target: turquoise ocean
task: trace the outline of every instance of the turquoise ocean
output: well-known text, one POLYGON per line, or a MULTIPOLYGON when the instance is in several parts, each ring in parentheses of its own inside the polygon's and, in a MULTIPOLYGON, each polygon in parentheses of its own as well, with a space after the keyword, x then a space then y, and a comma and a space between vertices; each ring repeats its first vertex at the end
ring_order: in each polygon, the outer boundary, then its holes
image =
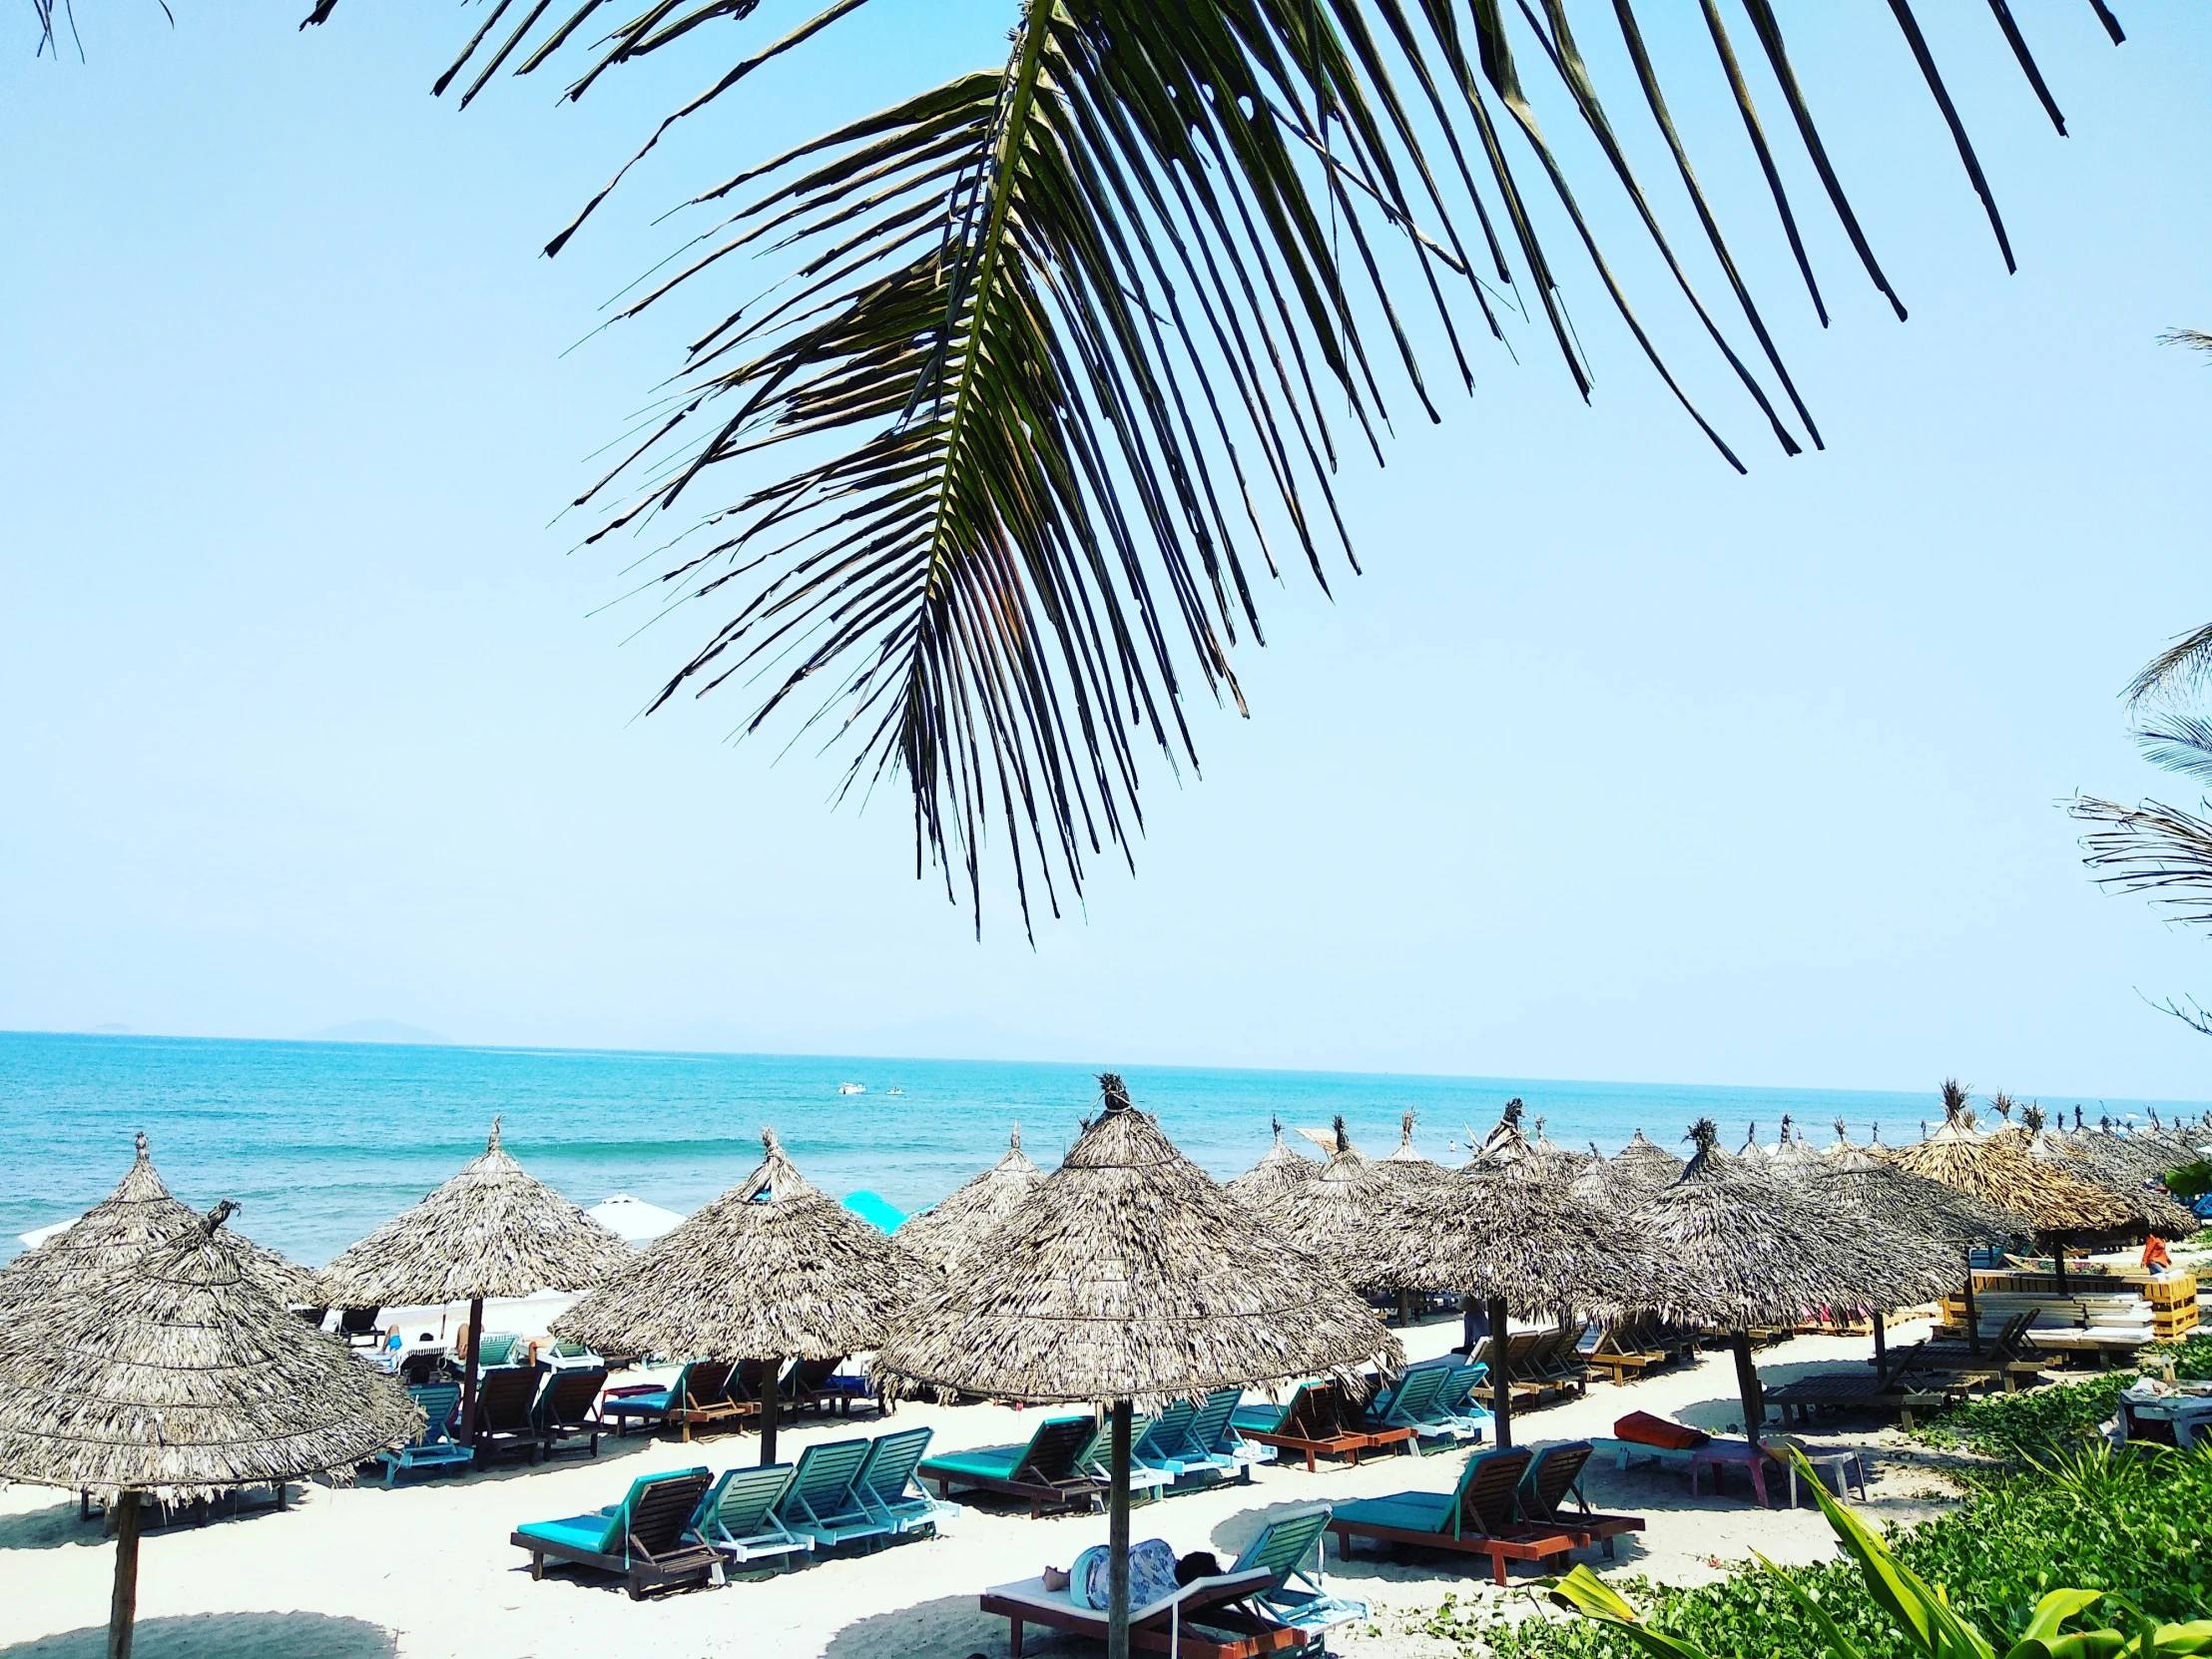
MULTIPOLYGON (((144 1129, 171 1190, 197 1206, 235 1199, 244 1232, 301 1262, 316 1265, 420 1197, 481 1149, 493 1114, 503 1116, 503 1141, 534 1173, 586 1207, 620 1191, 686 1213, 746 1176, 759 1160, 761 1128, 772 1125, 806 1176, 834 1197, 867 1188, 908 1213, 932 1203, 1000 1155, 1017 1120, 1031 1158, 1050 1169, 1097 1103, 1093 1069, 1079 1064, 299 1042, 0 1032, 0 1260, 15 1253, 19 1233, 72 1217, 107 1194, 129 1165, 134 1132, 144 1129)), ((1132 1093, 1189 1156, 1224 1179, 1250 1166, 1268 1147, 1271 1115, 1291 1129, 1325 1129, 1341 1113, 1360 1147, 1376 1156, 1395 1148, 1401 1111, 1417 1112, 1416 1149, 1454 1164, 1516 1095, 1559 1142, 1614 1150, 1637 1129, 1673 1148, 1697 1115, 1713 1114, 1734 1147, 1752 1121, 1770 1144, 1785 1111, 1822 1145, 1841 1116, 1862 1141, 1876 1123, 1891 1143, 1918 1139, 1922 1120, 1937 1115, 1933 1084, 1925 1094, 1372 1074, 1123 1066, 1132 1093)), ((2083 1100, 2088 1115, 2144 1113, 2146 1102, 2083 1100)))

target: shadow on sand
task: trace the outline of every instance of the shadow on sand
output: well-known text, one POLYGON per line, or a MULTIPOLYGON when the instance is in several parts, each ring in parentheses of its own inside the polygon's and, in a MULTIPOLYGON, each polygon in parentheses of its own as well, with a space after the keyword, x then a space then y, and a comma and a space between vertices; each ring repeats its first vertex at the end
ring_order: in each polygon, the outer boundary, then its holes
MULTIPOLYGON (((398 1652, 395 1633, 359 1620, 302 1612, 248 1612, 145 1619, 137 1623, 134 1650, 135 1659, 389 1659, 398 1652)), ((99 1659, 106 1653, 106 1626, 71 1631, 0 1649, 0 1659, 99 1659)))
MULTIPOLYGON (((1007 1621, 981 1612, 974 1593, 963 1595, 939 1598, 854 1621, 836 1632, 824 1650, 824 1659, 863 1659, 888 1652, 952 1656, 982 1655, 986 1659, 995 1659, 1009 1652, 1007 1621)), ((1040 1627, 1028 1627, 1024 1636, 1024 1655, 1057 1651, 1059 1643, 1078 1648, 1085 1644, 1040 1627)))

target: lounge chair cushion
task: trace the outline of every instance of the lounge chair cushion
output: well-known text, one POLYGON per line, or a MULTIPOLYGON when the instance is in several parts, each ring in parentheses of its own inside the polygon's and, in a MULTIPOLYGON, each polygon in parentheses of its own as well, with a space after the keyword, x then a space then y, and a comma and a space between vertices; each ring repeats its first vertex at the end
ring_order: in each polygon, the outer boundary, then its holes
POLYGON ((926 1460, 930 1470, 998 1479, 1010 1478, 1028 1447, 1024 1444, 977 1448, 935 1454, 926 1460))
POLYGON ((1691 1449, 1708 1443, 1710 1436, 1704 1431, 1638 1410, 1617 1419, 1614 1425, 1615 1435, 1621 1439, 1673 1450, 1691 1449))
POLYGON ((1337 1504, 1333 1512, 1338 1520, 1414 1532, 1442 1532, 1448 1530, 1455 1504, 1454 1493, 1407 1492, 1337 1504))
POLYGON ((599 1554, 612 1554, 618 1552, 623 1540, 622 1505, 615 1505, 613 1514, 595 1513, 520 1525, 516 1529, 521 1535, 569 1549, 599 1554))

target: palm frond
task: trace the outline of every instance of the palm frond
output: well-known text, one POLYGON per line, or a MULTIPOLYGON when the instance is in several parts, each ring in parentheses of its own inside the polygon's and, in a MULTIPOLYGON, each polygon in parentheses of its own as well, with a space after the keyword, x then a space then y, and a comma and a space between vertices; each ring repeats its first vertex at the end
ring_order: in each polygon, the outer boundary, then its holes
POLYGON ((2124 696, 2131 705, 2158 698, 2184 696, 2194 690, 2212 666, 2212 624, 2208 624, 2178 638, 2147 665, 2127 687, 2124 696))
POLYGON ((2085 859, 2099 883, 2119 892, 2149 892, 2157 902, 2178 907, 2185 921, 2212 923, 2212 822, 2158 802, 2144 802, 2132 808, 2092 798, 2077 798, 2067 805, 2072 817, 2094 827, 2082 837, 2085 859))
POLYGON ((2166 770, 2212 782, 2212 719, 2170 711, 2148 720, 2133 733, 2146 759, 2166 770))
MULTIPOLYGON (((1331 482, 1348 446, 1379 459, 1400 399, 1434 421, 1439 376, 1471 390, 1470 337, 1503 332, 1492 280, 1546 328, 1585 397, 1594 377, 1571 325, 1550 224, 1563 224, 1637 348, 1729 464, 1743 465, 1717 422, 1695 406, 1599 243, 1571 169, 1539 123, 1523 62, 1553 77, 1662 261, 1671 291, 1786 454, 1822 440, 1696 175, 1630 0, 1612 5, 1636 85, 1735 304, 1726 321, 1697 291, 1558 0, 1007 0, 1017 19, 1008 61, 913 95, 700 193, 727 215, 682 265, 621 314, 708 289, 755 256, 786 262, 783 277, 716 300, 656 425, 580 500, 605 513, 594 539, 679 509, 694 513, 660 574, 664 595, 725 605, 724 619, 655 701, 740 680, 760 687, 745 732, 783 713, 844 756, 846 790, 899 775, 912 793, 917 850, 980 915, 984 843, 995 830, 1025 911, 1079 891, 1091 859, 1130 855, 1145 749, 1196 770, 1184 701, 1194 687, 1242 711, 1230 648, 1261 626, 1248 566, 1293 549, 1325 587, 1335 558, 1357 567, 1331 482)), ((612 68, 682 44, 702 49, 762 8, 752 0, 484 0, 482 19, 435 87, 470 101, 501 71, 527 76, 563 59, 574 99, 612 68)), ((1907 313, 1851 204, 1771 0, 1742 0, 1752 35, 1827 199, 1876 288, 1907 313)), ((732 63, 661 125, 547 249, 555 253, 670 128, 860 12, 865 0, 813 0, 820 8, 732 63)), ((1778 159, 1716 0, 1700 0, 1706 31, 1821 322, 1828 317, 1778 159)), ((1889 8, 2010 267, 2011 254, 1988 179, 1908 0, 1889 8)), ((1990 0, 1995 33, 2062 134, 2064 122, 2005 0, 1990 0)))

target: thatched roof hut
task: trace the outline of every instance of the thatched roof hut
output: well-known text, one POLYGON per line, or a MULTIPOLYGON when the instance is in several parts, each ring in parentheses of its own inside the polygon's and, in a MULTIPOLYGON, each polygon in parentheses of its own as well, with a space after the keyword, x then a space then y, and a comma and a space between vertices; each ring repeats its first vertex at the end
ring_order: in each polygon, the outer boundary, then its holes
POLYGON ((1226 1190, 1243 1202, 1263 1208, 1293 1186, 1312 1180, 1319 1174, 1322 1165, 1298 1152, 1285 1142, 1280 1121, 1271 1119, 1273 1143, 1269 1151, 1249 1170, 1226 1183, 1226 1190))
POLYGON ((1647 1180, 1670 1182, 1680 1177, 1685 1167, 1684 1160, 1658 1147, 1646 1138, 1642 1129, 1638 1126, 1631 1138, 1611 1160, 1613 1164, 1647 1180))
POLYGON ((1789 1118, 1785 1114, 1781 1138, 1769 1154, 1771 1172, 1785 1181, 1801 1183, 1824 1167, 1825 1159, 1806 1142, 1801 1133, 1793 1137, 1789 1118))
POLYGON ((1499 1120, 1474 1148, 1462 1170, 1492 1167, 1518 1162, 1535 1156, 1535 1150, 1521 1127, 1525 1112, 1524 1103, 1518 1096, 1508 1100, 1501 1109, 1499 1120))
POLYGON ((2170 1239, 2188 1237, 2199 1227, 2193 1212, 2145 1184, 2157 1176, 2131 1178, 2108 1171, 2045 1127, 2045 1118, 2040 1106, 2031 1104, 2024 1110, 2022 1126, 2014 1132, 2022 1138, 2028 1158, 2104 1189, 2128 1206, 2130 1227, 2170 1239))
POLYGON ((2032 1230, 2027 1217, 1995 1207, 1954 1188, 1911 1174, 1855 1146, 1829 1159, 1801 1179, 1801 1189, 1824 1215, 1846 1218, 1866 1217, 1892 1232, 1927 1236, 1953 1256, 1970 1249, 2026 1238, 2032 1230))
POLYGON ((1106 1399, 1151 1402, 1201 1395, 1217 1387, 1334 1375, 1357 1387, 1357 1368, 1378 1358, 1394 1365, 1401 1356, 1396 1341, 1328 1261, 1263 1225, 1177 1150, 1151 1117, 1132 1106, 1118 1076, 1104 1074, 1105 1109, 993 1240, 991 1257, 908 1312, 876 1353, 875 1370, 897 1389, 980 1393, 1033 1402, 1106 1399))
POLYGON ((417 1432, 423 1417, 403 1387, 353 1355, 343 1342, 308 1328, 259 1285, 238 1240, 222 1230, 234 1207, 227 1202, 175 1229, 114 1271, 84 1280, 16 1313, 0 1341, 0 1478, 101 1493, 115 1502, 117 1555, 108 1652, 129 1654, 135 1620, 141 1493, 167 1500, 196 1498, 238 1485, 281 1482, 317 1473, 348 1479, 355 1464, 417 1432))
POLYGON ((1840 1117, 1832 1121, 1836 1137, 1823 1151, 1823 1157, 1838 1158, 1848 1156, 1860 1150, 1849 1136, 1846 1121, 1840 1117))
POLYGON ((907 1219, 894 1233, 898 1243, 946 1272, 954 1272, 997 1223, 1025 1200, 1042 1174, 1023 1152, 1018 1122, 1011 1129, 1008 1151, 992 1167, 969 1180, 937 1204, 907 1219))
POLYGON ((544 1290, 586 1291, 636 1259, 632 1250, 585 1211, 527 1173, 501 1145, 499 1118, 494 1119, 485 1152, 415 1205, 340 1254, 323 1271, 337 1302, 348 1307, 433 1305, 525 1296, 544 1290))
POLYGON ((1368 1160, 1353 1146, 1341 1116, 1336 1121, 1338 1148, 1312 1179, 1286 1186, 1270 1203, 1254 1206, 1276 1235, 1327 1261, 1342 1277, 1343 1282, 1361 1290, 1413 1291, 1430 1286, 1416 1274, 1405 1228, 1393 1221, 1405 1199, 1428 1188, 1430 1182, 1387 1172, 1383 1162, 1368 1160))
POLYGON ((1586 1153, 1553 1142, 1545 1132, 1545 1116, 1537 1115, 1534 1120, 1535 1136, 1529 1144, 1536 1155, 1570 1172, 1578 1172, 1601 1158, 1593 1143, 1590 1151, 1586 1153))
MULTIPOLYGON (((1402 1112, 1400 1141, 1395 1149, 1378 1162, 1385 1178, 1420 1183, 1444 1177, 1448 1172, 1443 1166, 1417 1152, 1413 1145, 1413 1132, 1417 1114, 1409 1107, 1402 1112)), ((1341 1135, 1343 1126, 1341 1117, 1336 1124, 1341 1135)))
POLYGON ((2128 1226, 2130 1208, 2115 1195, 2051 1163, 2029 1159, 2021 1134, 1983 1135, 1964 1125, 1962 1108, 1952 1106, 1942 1125, 1922 1142, 1892 1151, 1891 1161, 1902 1170, 1967 1193, 1997 1207, 2025 1215, 2038 1233, 2107 1232, 2128 1226))
POLYGON ((719 1360, 839 1358, 877 1348, 914 1297, 942 1282, 915 1253, 848 1212, 804 1179, 771 1130, 764 1130, 764 1160, 749 1177, 711 1202, 554 1321, 551 1330, 608 1352, 719 1360))
MULTIPOLYGON (((64 1230, 0 1267, 0 1327, 16 1319, 14 1310, 30 1308, 87 1284, 97 1283, 141 1257, 152 1246, 201 1216, 171 1194, 152 1162, 148 1137, 137 1134, 134 1163, 111 1194, 64 1230)), ((330 1298, 321 1276, 239 1234, 226 1232, 226 1243, 257 1286, 281 1304, 306 1307, 326 1306, 330 1298)))

